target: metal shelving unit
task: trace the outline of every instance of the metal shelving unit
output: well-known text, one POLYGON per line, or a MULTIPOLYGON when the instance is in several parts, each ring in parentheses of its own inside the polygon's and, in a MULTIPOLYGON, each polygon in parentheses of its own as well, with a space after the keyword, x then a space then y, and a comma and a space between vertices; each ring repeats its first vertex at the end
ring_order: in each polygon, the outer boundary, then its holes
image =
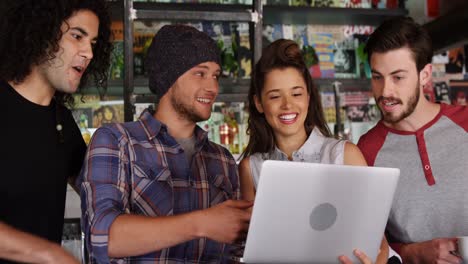
MULTIPOLYGON (((216 100, 220 102, 236 102, 247 101, 247 95, 250 85, 251 79, 230 79, 226 78, 224 79, 220 79, 220 92, 216 100)), ((338 81, 343 84, 343 91, 370 90, 370 81, 367 79, 339 79, 335 78, 331 79, 323 78, 313 80, 314 84, 320 87, 321 91, 333 92, 333 82, 338 81)), ((148 87, 148 79, 143 77, 136 77, 133 82, 134 87, 132 101, 139 103, 149 103, 154 101, 149 101, 149 98, 155 99, 154 97, 150 97, 151 93, 148 87)), ((122 96, 122 88, 124 84, 123 80, 109 80, 106 94, 112 96, 122 96)), ((98 90, 94 87, 90 87, 84 91, 84 94, 98 94, 98 90)))
MULTIPOLYGON (((459 3, 456 8, 454 8, 449 12, 423 25, 430 34, 432 41, 435 54, 444 52, 452 48, 463 46, 464 44, 468 44, 468 27, 462 25, 467 25, 468 21, 468 1, 458 1, 459 3)), ((453 1, 455 5, 457 1, 453 1)))
MULTIPOLYGON (((194 21, 220 21, 243 22, 248 22, 250 25, 251 36, 250 41, 253 48, 254 59, 252 63, 259 60, 262 42, 261 36, 262 18, 262 6, 260 0, 253 0, 253 6, 241 5, 220 5, 198 4, 142 3, 134 3, 133 0, 124 0, 124 62, 125 66, 124 75, 124 91, 123 95, 124 103, 125 121, 133 121, 133 104, 139 100, 139 95, 135 96, 135 86, 133 70, 133 41, 134 37, 133 30, 133 22, 138 19, 145 20, 161 20, 194 21)), ((146 94, 147 99, 152 97, 146 94)))
POLYGON ((333 25, 344 25, 348 24, 359 25, 371 25, 376 26, 386 19, 397 16, 405 16, 409 13, 405 8, 387 9, 375 9, 353 8, 325 8, 294 6, 268 5, 264 7, 264 20, 266 24, 310 24, 333 25))
MULTIPOLYGON (((124 0, 111 3, 113 19, 120 19, 124 21, 124 60, 125 68, 123 81, 109 81, 108 94, 122 94, 121 86, 123 86, 123 93, 125 116, 125 121, 133 121, 133 104, 141 102, 154 102, 156 98, 149 92, 147 79, 141 77, 135 78, 133 71, 133 44, 134 39, 133 24, 135 20, 165 20, 188 21, 215 21, 248 22, 250 26, 250 41, 253 52, 253 64, 260 58, 262 46, 262 35, 263 23, 270 24, 351 24, 377 25, 387 18, 408 15, 404 5, 404 1, 400 1, 400 8, 392 9, 333 8, 324 8, 262 5, 261 0, 253 0, 253 5, 219 4, 178 3, 134 2, 132 0, 124 0)), ((250 79, 220 79, 220 93, 216 101, 246 101, 250 83, 250 79)), ((341 81, 343 87, 360 88, 364 90, 370 89, 370 81, 366 79, 314 79, 315 84, 319 86, 321 90, 333 91, 332 82, 341 81)))

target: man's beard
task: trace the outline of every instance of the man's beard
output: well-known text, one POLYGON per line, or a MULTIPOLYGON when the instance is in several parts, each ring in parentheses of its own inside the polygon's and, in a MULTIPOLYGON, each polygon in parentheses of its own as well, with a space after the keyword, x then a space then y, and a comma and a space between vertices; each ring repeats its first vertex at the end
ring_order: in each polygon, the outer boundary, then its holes
POLYGON ((195 109, 192 107, 190 107, 183 103, 176 95, 172 95, 170 100, 172 105, 172 106, 179 115, 180 116, 185 119, 191 121, 195 123, 202 121, 203 121, 207 120, 196 113, 195 114, 195 109))
MULTIPOLYGON (((418 79, 417 85, 415 91, 412 96, 410 96, 409 100, 408 100, 406 109, 399 115, 394 117, 393 113, 386 113, 380 109, 384 121, 393 124, 395 124, 401 121, 411 115, 414 111, 419 101, 420 93, 419 85, 419 81, 418 79)), ((375 100, 379 103, 383 100, 386 99, 393 99, 391 98, 384 98, 382 96, 375 100)), ((401 105, 402 101, 398 99, 398 100, 401 105)))

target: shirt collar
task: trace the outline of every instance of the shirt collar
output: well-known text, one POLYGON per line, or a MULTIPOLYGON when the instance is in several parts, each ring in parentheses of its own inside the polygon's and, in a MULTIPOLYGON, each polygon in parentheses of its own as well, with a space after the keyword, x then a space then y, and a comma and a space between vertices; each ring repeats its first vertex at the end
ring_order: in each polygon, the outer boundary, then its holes
POLYGON ((196 143, 195 148, 197 151, 201 149, 207 142, 208 144, 208 132, 204 130, 200 127, 197 124, 194 131, 196 143))
POLYGON ((150 141, 154 139, 159 133, 162 129, 163 130, 167 131, 167 127, 162 123, 153 117, 153 116, 147 108, 146 110, 144 110, 140 116, 139 121, 142 125, 147 136, 150 141))
MULTIPOLYGON (((159 133, 167 133, 167 126, 163 123, 158 120, 152 115, 148 109, 145 109, 140 116, 139 121, 144 129, 147 136, 150 141, 154 139, 159 133)), ((197 125, 196 124, 194 132, 196 144, 197 149, 205 144, 208 140, 208 133, 197 125)))
MULTIPOLYGON (((321 148, 323 144, 324 138, 323 134, 320 131, 317 127, 314 127, 312 131, 307 139, 301 147, 297 150, 293 152, 293 160, 295 155, 302 159, 306 155, 316 155, 321 152, 321 148)), ((287 159, 287 155, 280 150, 276 145, 275 148, 273 152, 270 157, 274 159, 288 160, 287 159)))

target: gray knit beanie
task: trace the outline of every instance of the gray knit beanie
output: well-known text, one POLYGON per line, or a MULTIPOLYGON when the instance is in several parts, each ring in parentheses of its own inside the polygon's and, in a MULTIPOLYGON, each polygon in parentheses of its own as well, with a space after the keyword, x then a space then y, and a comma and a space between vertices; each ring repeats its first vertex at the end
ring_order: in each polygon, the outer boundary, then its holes
POLYGON ((206 62, 214 62, 221 66, 220 52, 214 40, 204 33, 190 26, 182 25, 165 25, 156 33, 148 50, 145 63, 149 79, 149 89, 160 98, 164 95, 179 77, 198 64, 206 62))

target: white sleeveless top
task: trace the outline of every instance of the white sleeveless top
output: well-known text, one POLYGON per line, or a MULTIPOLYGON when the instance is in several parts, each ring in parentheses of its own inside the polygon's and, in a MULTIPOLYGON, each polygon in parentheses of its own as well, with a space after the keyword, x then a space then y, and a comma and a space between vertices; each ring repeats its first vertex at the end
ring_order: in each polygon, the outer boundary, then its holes
MULTIPOLYGON (((317 128, 314 128, 309 137, 299 150, 295 151, 292 155, 293 161, 298 162, 325 163, 326 164, 337 164, 342 165, 344 162, 344 146, 347 141, 343 140, 338 140, 334 138, 325 137, 317 128)), ((266 160, 283 160, 287 161, 289 157, 276 147, 271 153, 255 153, 250 156, 250 167, 254 185, 256 189, 259 178, 262 164, 266 160)))

